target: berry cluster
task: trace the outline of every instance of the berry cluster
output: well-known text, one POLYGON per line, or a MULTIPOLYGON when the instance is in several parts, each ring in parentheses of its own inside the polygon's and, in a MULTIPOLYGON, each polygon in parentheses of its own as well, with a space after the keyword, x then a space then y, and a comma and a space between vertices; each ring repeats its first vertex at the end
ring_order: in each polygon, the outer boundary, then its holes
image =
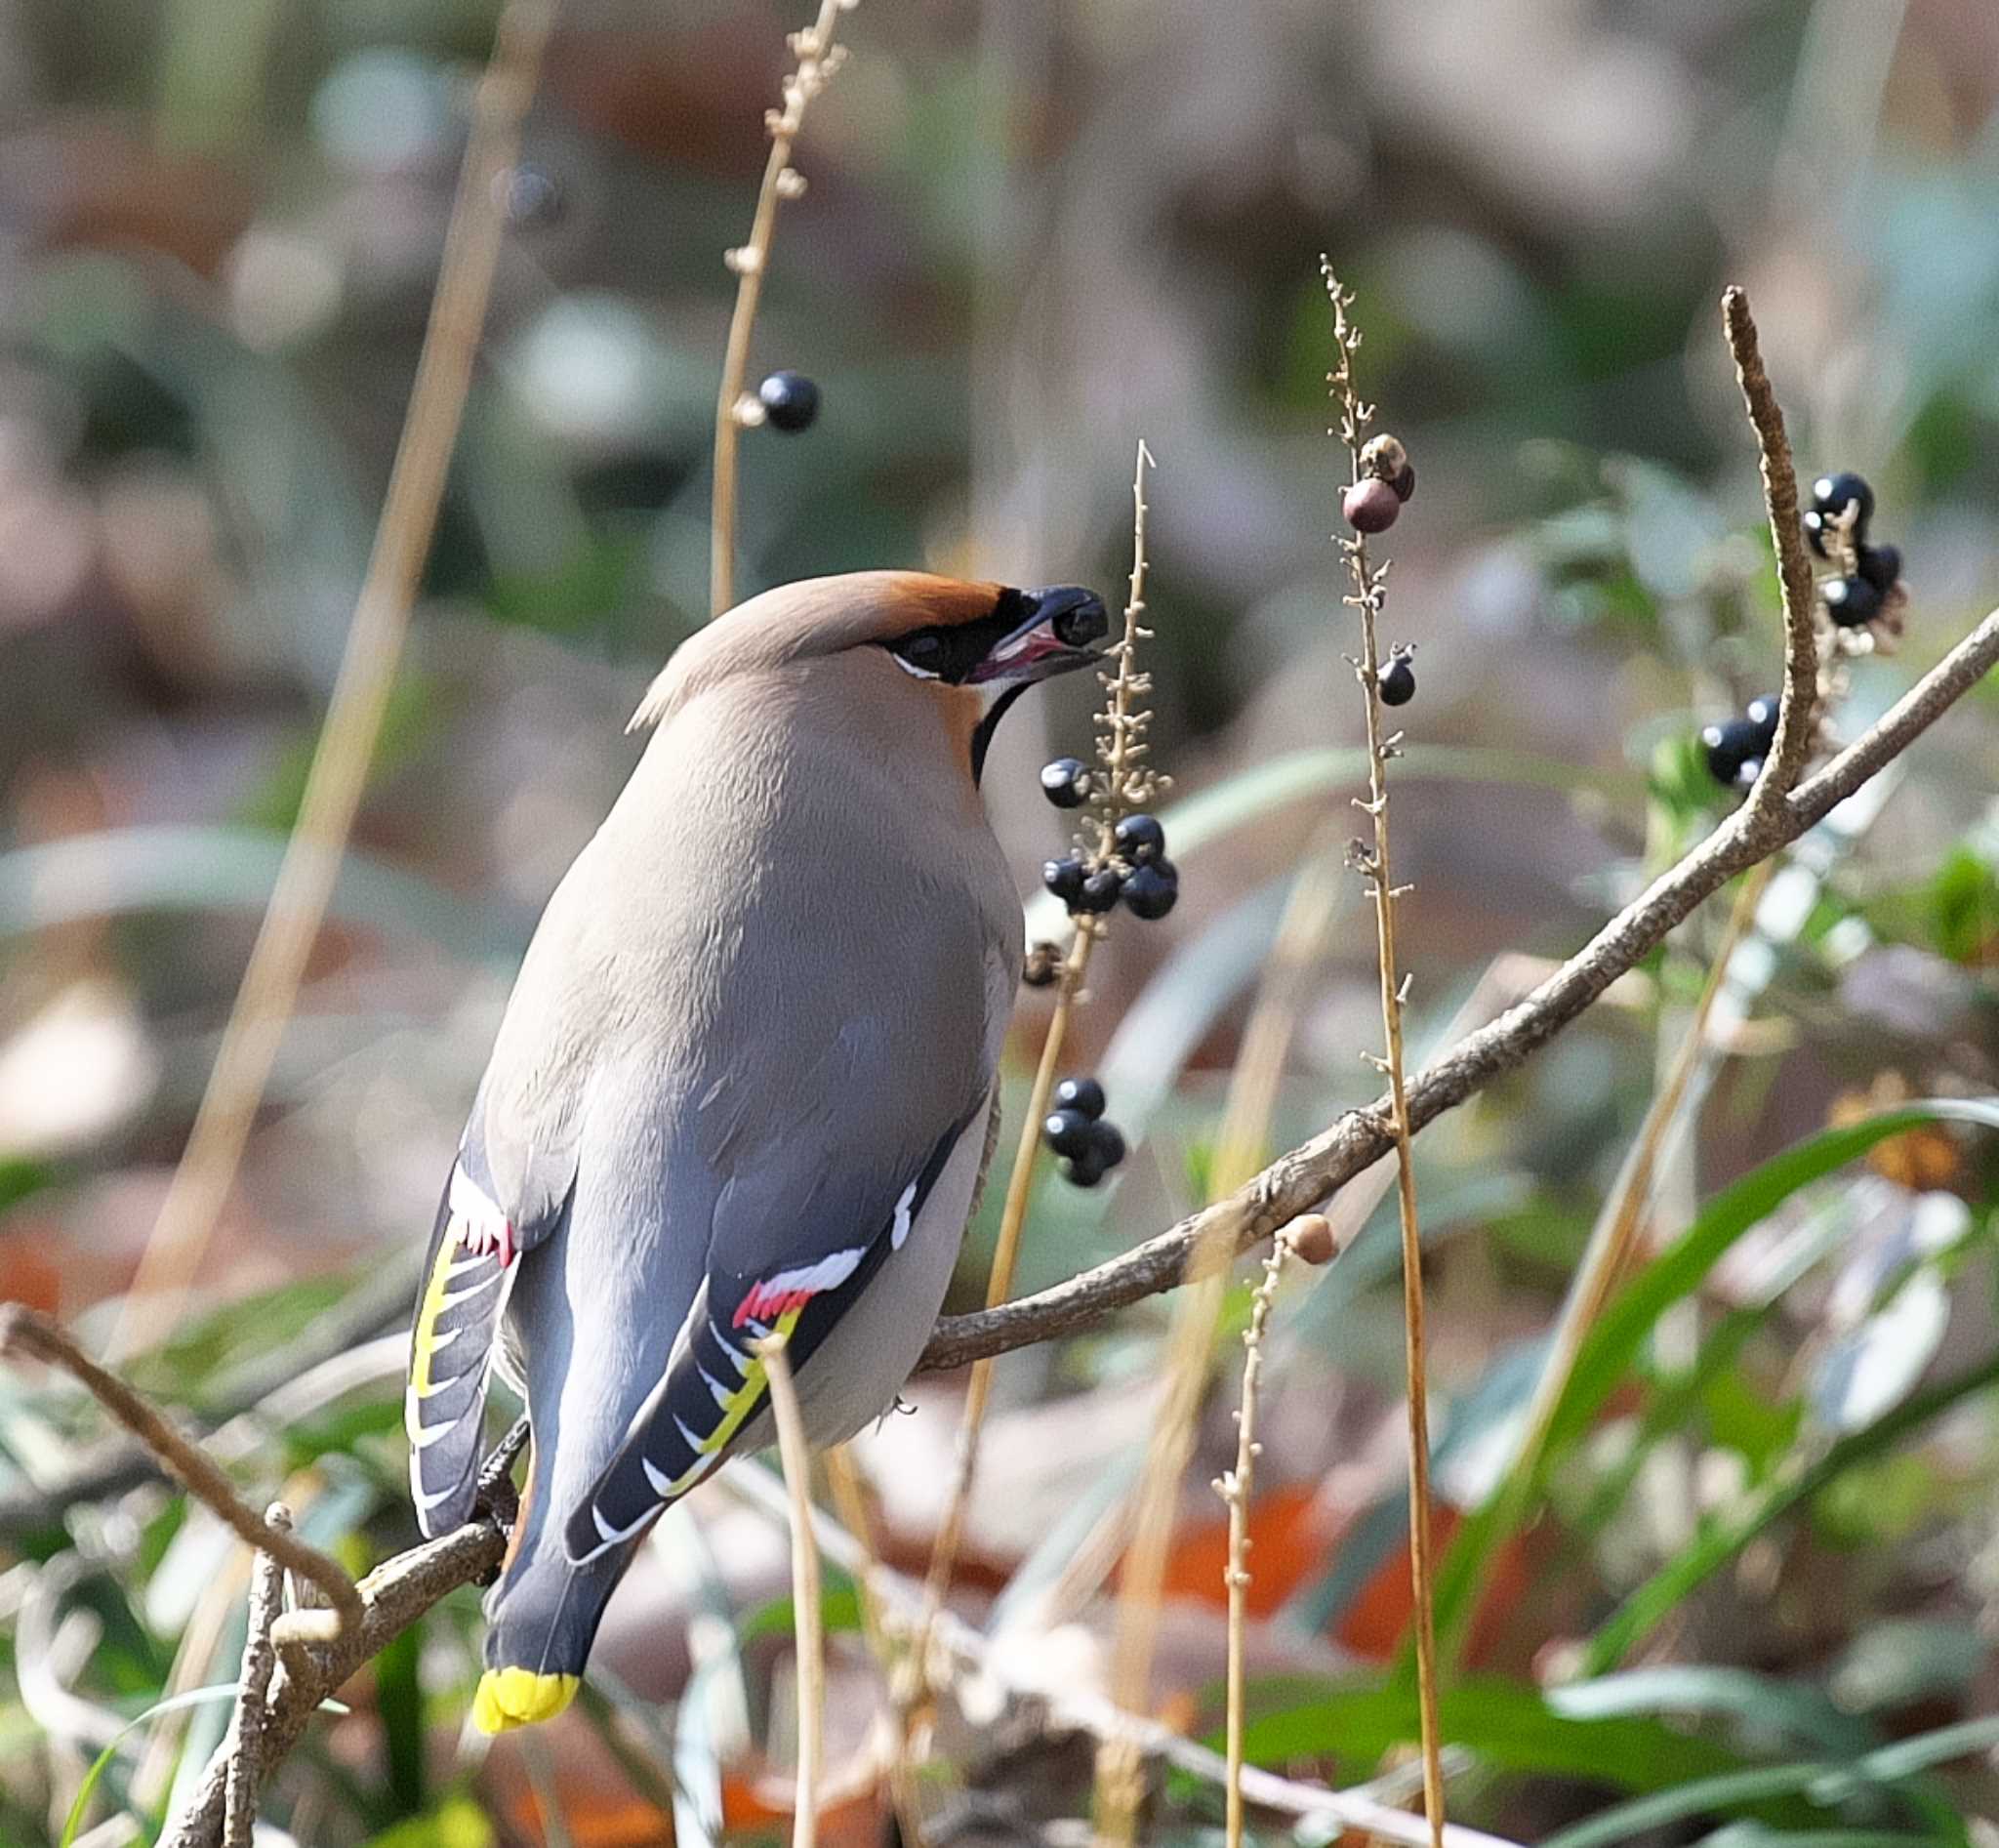
POLYGON ((816 420, 820 402, 820 390, 812 379, 796 371, 782 370, 768 375, 758 387, 756 396, 766 422, 781 432, 795 433, 804 431, 816 420))
MULTIPOLYGON (((1043 863, 1043 885, 1075 915, 1108 913, 1122 900, 1134 917, 1148 921, 1163 919, 1173 909, 1178 897, 1178 871, 1165 856, 1165 836, 1160 821, 1148 813, 1124 814, 1114 826, 1112 853, 1098 862, 1077 853, 1043 863)), ((1078 759, 1063 757, 1044 766, 1040 776, 1044 796, 1060 809, 1079 807, 1092 796, 1095 774, 1078 759)))
POLYGON ((1356 531, 1369 535, 1387 531, 1395 522, 1402 507, 1412 497, 1415 487, 1415 471, 1401 440, 1385 432, 1370 439, 1360 449, 1360 475, 1347 490, 1342 503, 1342 515, 1356 531))
POLYGON ((1042 1137, 1049 1150, 1065 1160, 1064 1174, 1073 1184, 1091 1188, 1125 1158, 1126 1146, 1122 1133, 1103 1117, 1107 1099, 1102 1087, 1093 1077, 1065 1079, 1055 1088, 1053 1099, 1056 1108, 1043 1120, 1042 1137))
POLYGON ((1775 695, 1749 701, 1744 717, 1707 727, 1700 733, 1710 774, 1725 787, 1746 789, 1760 773, 1775 735, 1779 702, 1775 695))
POLYGON ((1901 575, 1902 557, 1897 546, 1868 544, 1868 529, 1875 506, 1875 494, 1866 480, 1851 471, 1821 476, 1814 483, 1812 507, 1801 516, 1806 538, 1814 553, 1836 563, 1840 573, 1821 584, 1820 594, 1831 622, 1839 629, 1858 630, 1882 618, 1894 597, 1901 575))

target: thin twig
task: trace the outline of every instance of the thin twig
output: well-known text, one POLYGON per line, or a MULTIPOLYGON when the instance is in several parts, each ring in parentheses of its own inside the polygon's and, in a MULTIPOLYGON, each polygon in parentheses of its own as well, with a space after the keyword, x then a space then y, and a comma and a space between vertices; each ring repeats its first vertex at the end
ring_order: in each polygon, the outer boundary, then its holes
MULTIPOLYGON (((508 1541, 505 1531, 490 1519, 481 1519, 387 1561, 358 1584, 364 1618, 329 1644, 289 1651, 282 1655, 271 1688, 255 1762, 245 1755, 244 1764, 259 1779, 266 1778, 297 1743, 320 1704, 453 1590, 487 1579, 500 1565, 508 1541)), ((230 1763, 227 1752, 219 1745, 182 1810, 160 1836, 158 1848, 216 1848, 221 1839, 230 1763)))
MULTIPOLYGON (((1138 765, 1147 715, 1133 709, 1146 684, 1136 669, 1137 643, 1151 634, 1142 625, 1147 569, 1145 472, 1155 463, 1143 439, 1137 447, 1133 483, 1133 557, 1121 640, 1111 652, 1116 669, 1099 677, 1109 695, 1108 712, 1100 718, 1102 773, 1092 802, 1098 859, 1111 857, 1117 821, 1160 785, 1161 779, 1138 765)), ((1010 1295, 1041 1144, 1041 1134, 1074 1010, 1080 1002, 1093 946, 1107 931, 1104 917, 1078 915, 1018 1138, 988 1280, 987 1309, 1000 1308, 1010 1295)), ((981 1359, 973 1366, 960 1421, 954 1477, 933 1549, 926 1581, 929 1609, 941 1609, 955 1569, 975 1479, 979 1444, 994 1376, 990 1359, 981 1359)))
MULTIPOLYGON (((252 1848, 257 1809, 259 1754, 270 1684, 278 1663, 271 1632, 282 1611, 283 1568, 270 1553, 260 1551, 254 1560, 248 1606, 248 1629, 242 1658, 237 1700, 224 1745, 228 1764, 223 1835, 224 1848, 252 1848)), ((289 1532, 293 1516, 284 1501, 272 1501, 265 1510, 265 1521, 275 1532, 289 1532)))
MULTIPOLYGON (((1114 1697, 1127 1711, 1141 1710, 1147 1699, 1178 1488, 1193 1451, 1196 1421, 1208 1382, 1233 1252, 1226 1237, 1197 1255, 1194 1274, 1202 1281, 1181 1299, 1168 1335, 1165 1368, 1168 1387, 1128 1509, 1120 1511, 1110 1532, 1133 1536, 1122 1569, 1112 1683, 1114 1697)), ((1313 850, 1287 903, 1235 1067, 1208 1173, 1210 1200, 1231 1190, 1252 1175, 1265 1150, 1269 1125, 1297 1015, 1300 983, 1321 950, 1339 893, 1320 854, 1313 850)), ((1142 1766, 1125 1740, 1107 1740, 1097 1761, 1099 1837, 1120 1843, 1132 1839, 1143 1792, 1142 1766)), ((1232 1615, 1231 1652, 1241 1647, 1240 1624, 1232 1615)), ((1240 1796, 1240 1780, 1231 1785, 1232 1800, 1240 1796)))
POLYGON ((511 0, 499 21, 493 56, 479 88, 431 309, 378 533, 292 835, 185 1147, 107 1348, 113 1358, 125 1357, 163 1336, 173 1327, 231 1189, 351 831, 387 709, 460 425, 505 225, 502 177, 517 156, 520 123, 532 97, 555 10, 553 0, 511 0))
MULTIPOLYGON (((1369 776, 1369 800, 1361 805, 1372 818, 1373 844, 1365 869, 1376 913, 1379 994, 1396 1161, 1404 1292, 1409 1474, 1408 1514, 1420 1735, 1425 1805, 1434 1848, 1441 1848, 1445 1814, 1435 1637, 1425 1315, 1420 1244, 1404 1052, 1403 995, 1396 941, 1397 888, 1393 876, 1387 765, 1392 750, 1384 735, 1377 622, 1385 598, 1386 567, 1370 567, 1366 533, 1338 542, 1347 556, 1354 591, 1344 599, 1359 615, 1363 648, 1357 675, 1363 690, 1369 776)), ((1322 259, 1322 271, 1331 308, 1337 363, 1329 379, 1349 455, 1352 483, 1362 479, 1362 444, 1372 411, 1359 397, 1352 363, 1360 336, 1347 317, 1353 297, 1342 289, 1327 261, 1322 259)))
MULTIPOLYGON (((410 1298, 421 1272, 422 1248, 411 1244, 401 1255, 381 1257, 348 1294, 277 1350, 226 1369, 204 1387, 193 1433, 200 1441, 213 1441, 222 1454, 242 1449, 250 1431, 269 1417, 268 1401, 301 1384, 326 1365, 341 1366, 367 1338, 408 1324, 410 1298)), ((18 1540, 48 1527, 67 1505, 110 1499, 159 1476, 158 1464, 144 1446, 120 1430, 67 1457, 61 1471, 0 1491, 0 1540, 18 1540)))
MULTIPOLYGON (((1905 750, 1999 662, 1999 609, 1993 610, 1861 736, 1805 781, 1769 815, 1755 816, 1747 803, 1602 927, 1593 938, 1516 1006, 1420 1069, 1407 1087, 1408 1122, 1415 1132, 1523 1062, 1570 1024, 1726 882, 1796 840, 1905 750)), ((1095 1326, 1111 1313, 1177 1286, 1204 1237, 1220 1223, 1239 1252, 1249 1250, 1394 1150, 1388 1098, 1344 1115, 1314 1138, 1275 1161, 1243 1188, 1117 1257, 1042 1292, 991 1310, 942 1319, 919 1363, 922 1371, 953 1368, 1095 1326)))
POLYGON ((1744 290, 1731 286, 1722 297, 1724 328, 1758 448, 1768 515, 1778 565, 1785 642, 1785 653, 1777 730, 1746 803, 1758 815, 1770 815, 1800 778, 1815 739, 1819 660, 1815 618, 1816 592, 1803 534, 1794 466, 1781 410, 1762 360, 1757 330, 1744 290))
POLYGON ((789 38, 797 64, 783 80, 782 108, 765 112, 771 142, 748 242, 726 253, 728 266, 738 277, 717 399, 713 466, 711 536, 711 614, 718 614, 733 605, 738 447, 742 428, 762 421, 762 406, 745 391, 750 348, 780 200, 800 197, 806 182, 791 165, 792 152, 807 108, 837 69, 845 51, 835 43, 839 13, 853 10, 859 0, 821 0, 815 23, 789 38))
POLYGON ((1213 1485, 1229 1509, 1228 1561, 1225 1574, 1228 1608, 1226 1697, 1226 1848, 1243 1848, 1245 1822, 1243 1785, 1246 1693, 1245 1641, 1248 1591, 1252 1581, 1246 1560, 1251 1543, 1248 1529, 1256 1461, 1262 1449, 1255 1436, 1265 1335, 1289 1248, 1287 1231, 1279 1233, 1264 1262, 1262 1277, 1253 1294, 1249 1322, 1244 1334, 1244 1355, 1241 1404, 1237 1414, 1238 1443, 1234 1467, 1213 1485))
POLYGON ((123 1425, 149 1448, 176 1479, 252 1548, 274 1557, 283 1568, 320 1587, 330 1602, 331 1609, 294 1612, 278 1620, 274 1639, 280 1644, 328 1641, 358 1628, 363 1616, 362 1600, 352 1580, 332 1558, 260 1516, 244 1501, 217 1464, 135 1390, 88 1357, 59 1326, 32 1310, 17 1304, 0 1310, 0 1351, 26 1354, 69 1373, 123 1425))
POLYGON ((810 1496, 810 1453, 783 1335, 774 1335, 755 1344, 765 1366, 790 1506, 797 1710, 797 1751, 793 1848, 816 1848, 823 1733, 825 1681, 820 1565, 810 1496))

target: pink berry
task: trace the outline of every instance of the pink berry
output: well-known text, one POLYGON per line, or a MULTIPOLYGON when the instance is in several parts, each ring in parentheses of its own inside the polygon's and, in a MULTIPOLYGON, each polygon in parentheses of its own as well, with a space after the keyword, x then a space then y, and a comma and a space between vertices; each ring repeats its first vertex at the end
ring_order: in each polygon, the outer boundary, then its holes
POLYGON ((1393 526, 1403 505, 1389 482, 1371 476, 1352 484, 1345 493, 1342 509, 1345 519, 1356 531, 1366 534, 1381 533, 1393 526))

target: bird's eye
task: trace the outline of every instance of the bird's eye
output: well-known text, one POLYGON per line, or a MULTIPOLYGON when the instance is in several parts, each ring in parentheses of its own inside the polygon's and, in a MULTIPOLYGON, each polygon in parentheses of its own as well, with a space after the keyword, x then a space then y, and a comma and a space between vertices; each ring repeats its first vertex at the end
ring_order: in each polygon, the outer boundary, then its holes
POLYGON ((898 650, 910 665, 925 673, 935 673, 942 667, 946 651, 942 638, 933 634, 918 634, 907 639, 898 650))
POLYGON ((1108 633, 1108 616, 1101 602, 1092 597, 1057 614, 1051 626, 1056 639, 1066 647, 1081 648, 1102 638, 1108 633))

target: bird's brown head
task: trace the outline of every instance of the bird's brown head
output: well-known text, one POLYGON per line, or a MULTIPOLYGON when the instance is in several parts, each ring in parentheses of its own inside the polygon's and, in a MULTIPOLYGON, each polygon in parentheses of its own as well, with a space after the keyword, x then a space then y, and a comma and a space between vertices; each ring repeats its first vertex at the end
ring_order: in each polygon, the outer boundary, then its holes
POLYGON ((936 692, 965 738, 974 781, 999 719, 1017 697, 1033 684, 1097 661, 1111 623, 1101 597, 1081 587, 1064 586, 1031 591, 913 572, 874 571, 802 581, 762 594, 721 616, 678 650, 635 715, 634 725, 659 721, 698 687, 734 673, 785 667, 863 651, 936 692))

